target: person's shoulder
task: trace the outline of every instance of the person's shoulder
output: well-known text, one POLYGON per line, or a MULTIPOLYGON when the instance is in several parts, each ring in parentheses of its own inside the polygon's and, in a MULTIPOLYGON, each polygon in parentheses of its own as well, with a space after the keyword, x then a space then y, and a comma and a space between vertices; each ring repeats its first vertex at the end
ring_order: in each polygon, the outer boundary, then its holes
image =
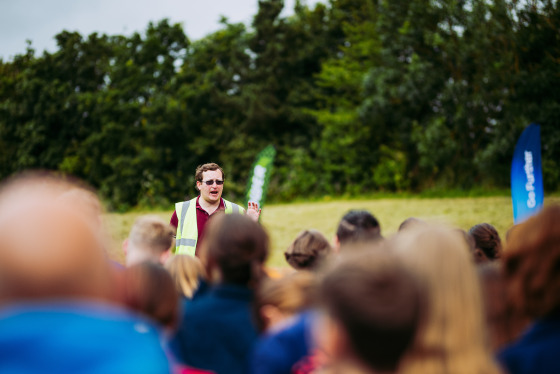
POLYGON ((196 308, 200 305, 204 305, 207 301, 209 299, 209 295, 211 290, 211 286, 205 279, 199 279, 199 286, 190 299, 186 298, 183 299, 183 309, 185 312, 191 309, 196 308))
POLYGON ((292 353, 289 347, 287 347, 281 339, 278 339, 278 333, 265 333, 258 338, 253 348, 251 355, 251 365, 254 373, 279 373, 288 372, 291 368, 291 360, 290 358, 292 353))
POLYGON ((181 201, 176 202, 175 205, 175 206, 180 205, 184 203, 189 203, 196 202, 199 196, 200 195, 198 195, 193 198, 181 201))
POLYGON ((555 320, 537 321, 516 341, 502 349, 497 355, 498 361, 509 371, 513 373, 532 373, 533 368, 538 367, 546 369, 546 372, 560 372, 560 362, 557 358, 558 346, 560 346, 560 320, 555 320))
POLYGON ((226 199, 222 198, 222 202, 223 202, 225 206, 230 205, 230 206, 239 208, 240 211, 244 211, 245 210, 243 206, 240 205, 226 199))
POLYGON ((3 332, 0 337, 0 351, 5 352, 13 351, 16 343, 19 348, 17 356, 8 356, 0 354, 0 360, 8 373, 12 363, 21 369, 22 362, 32 372, 35 367, 41 367, 41 371, 56 372, 70 372, 89 361, 95 354, 100 356, 110 348, 116 355, 102 358, 94 364, 98 371, 121 372, 127 368, 136 370, 146 366, 150 370, 160 371, 168 367, 166 354, 160 340, 160 329, 149 321, 121 308, 106 304, 89 302, 57 302, 46 304, 37 303, 13 306, 3 310, 0 327, 3 332), (137 351, 150 352, 139 359, 131 353, 137 351), (35 347, 33 360, 28 361, 30 351, 24 347, 35 347), (83 336, 96 336, 95 340, 84 340, 83 336), (68 360, 59 360, 64 356, 68 360), (10 346, 10 350, 2 349, 10 346))
POLYGON ((307 332, 307 316, 303 315, 298 315, 291 323, 280 330, 264 334, 258 340, 254 348, 252 356, 252 365, 255 373, 281 373, 290 372, 295 364, 309 353, 311 348, 306 338, 307 332))
POLYGON ((185 299, 183 306, 183 312, 186 318, 196 318, 200 317, 205 318, 209 318, 215 315, 223 315, 224 308, 230 308, 234 307, 228 297, 224 297, 220 291, 222 287, 214 285, 202 280, 192 299, 185 299))
POLYGON ((264 346, 272 347, 279 346, 283 347, 288 350, 296 348, 300 343, 304 343, 304 345, 308 345, 307 336, 311 328, 311 313, 304 313, 297 316, 287 325, 278 330, 264 335, 260 338, 264 346))

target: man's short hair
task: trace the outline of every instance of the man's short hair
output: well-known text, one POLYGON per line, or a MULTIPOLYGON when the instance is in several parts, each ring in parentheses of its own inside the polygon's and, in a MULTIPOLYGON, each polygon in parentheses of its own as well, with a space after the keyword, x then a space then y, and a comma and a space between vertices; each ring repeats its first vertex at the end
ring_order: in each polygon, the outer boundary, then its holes
POLYGON ((336 233, 338 240, 341 245, 346 243, 366 241, 381 239, 382 238, 380 225, 377 219, 370 213, 364 210, 351 210, 344 216, 340 222, 336 233))
POLYGON ((393 372, 397 367, 404 353, 412 343, 418 327, 423 301, 422 292, 415 279, 406 269, 399 259, 389 251, 381 250, 361 250, 347 252, 326 272, 320 286, 320 297, 330 316, 341 325, 348 338, 349 348, 362 362, 374 370, 393 372))
POLYGON ((197 168, 195 174, 195 180, 198 181, 202 181, 203 179, 203 172, 210 171, 220 170, 222 174, 222 180, 225 180, 225 174, 223 170, 218 164, 214 163, 205 163, 207 164, 199 165, 197 168))
POLYGON ((129 242, 137 248, 141 248, 149 251, 155 254, 160 254, 170 249, 174 246, 174 239, 175 231, 173 227, 159 217, 150 215, 146 215, 138 218, 134 224, 129 235, 129 242))

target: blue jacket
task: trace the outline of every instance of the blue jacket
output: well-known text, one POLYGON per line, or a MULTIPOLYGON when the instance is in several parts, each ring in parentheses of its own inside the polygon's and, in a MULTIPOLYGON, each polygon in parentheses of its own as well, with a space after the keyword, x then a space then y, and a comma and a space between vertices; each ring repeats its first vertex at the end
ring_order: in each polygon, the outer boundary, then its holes
POLYGON ((314 312, 309 311, 297 316, 295 321, 281 330, 266 334, 260 337, 256 344, 252 357, 251 366, 251 374, 291 374, 295 366, 305 358, 312 354, 313 345, 312 334, 313 321, 316 318, 314 312))
POLYGON ((509 374, 556 374, 560 373, 560 313, 537 321, 524 333, 518 341, 507 347, 499 353, 498 359, 509 374))
POLYGON ((162 345, 158 329, 148 321, 120 308, 105 304, 80 301, 56 301, 58 302, 28 303, 5 307, 0 310, 0 374, 49 373, 170 373, 170 368, 167 356, 162 345))
POLYGON ((257 331, 253 318, 252 310, 253 292, 246 287, 232 284, 224 284, 213 286, 203 285, 191 300, 185 300, 183 304, 183 314, 181 324, 172 343, 176 356, 189 366, 200 369, 210 370, 220 374, 246 374, 249 370, 249 356, 257 337, 257 331))

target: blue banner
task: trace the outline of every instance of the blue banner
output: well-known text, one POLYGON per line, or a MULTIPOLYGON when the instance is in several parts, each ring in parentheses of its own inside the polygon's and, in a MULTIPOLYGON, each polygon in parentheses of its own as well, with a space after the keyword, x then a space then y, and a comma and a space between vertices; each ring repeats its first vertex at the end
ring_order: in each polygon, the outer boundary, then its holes
POLYGON ((535 124, 531 124, 522 133, 517 143, 514 153, 511 171, 511 186, 514 223, 517 224, 537 213, 542 208, 544 197, 541 158, 540 125, 535 124))

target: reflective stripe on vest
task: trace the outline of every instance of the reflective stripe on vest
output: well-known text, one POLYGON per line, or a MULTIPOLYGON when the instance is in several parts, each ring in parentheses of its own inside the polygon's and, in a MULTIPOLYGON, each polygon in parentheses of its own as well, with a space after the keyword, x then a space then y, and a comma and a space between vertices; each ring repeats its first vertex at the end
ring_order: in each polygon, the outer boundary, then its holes
MULTIPOLYGON (((197 197, 193 198, 193 199, 175 204, 175 208, 178 219, 178 223, 176 237, 176 241, 175 254, 187 254, 193 256, 195 255, 197 240, 198 242, 198 232, 196 212, 196 201, 197 197)), ((225 214, 237 214, 246 212, 243 208, 238 205, 223 199, 225 208, 225 214)))

